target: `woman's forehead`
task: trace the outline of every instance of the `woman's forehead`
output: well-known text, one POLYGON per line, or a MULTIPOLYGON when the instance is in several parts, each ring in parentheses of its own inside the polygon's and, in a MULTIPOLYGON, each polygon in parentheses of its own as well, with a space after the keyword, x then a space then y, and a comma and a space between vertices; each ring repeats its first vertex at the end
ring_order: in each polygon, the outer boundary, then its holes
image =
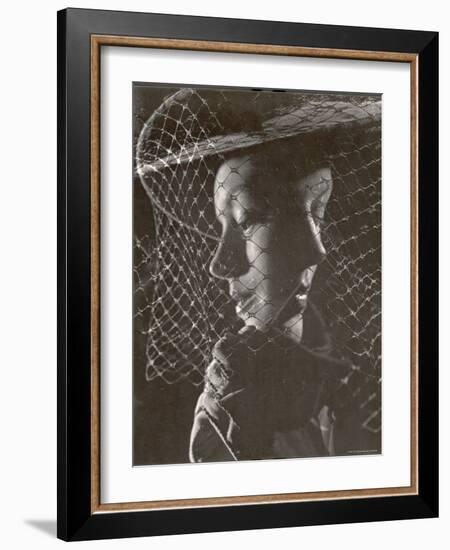
POLYGON ((216 173, 214 188, 214 201, 217 209, 223 210, 228 203, 240 202, 250 208, 253 203, 256 207, 260 202, 263 207, 274 202, 278 202, 292 194, 293 171, 291 166, 287 166, 287 162, 280 163, 278 159, 264 149, 256 152, 236 154, 223 162, 216 173))
POLYGON ((256 158, 247 154, 236 154, 236 155, 228 158, 222 163, 217 171, 215 181, 217 185, 224 184, 233 185, 239 182, 239 180, 247 180, 255 171, 257 163, 256 158))
POLYGON ((256 159, 243 155, 234 157, 223 163, 217 172, 214 187, 214 200, 217 206, 224 205, 231 202, 237 202, 241 201, 248 202, 256 199, 260 196, 262 191, 260 177, 256 159))
POLYGON ((215 179, 215 191, 223 189, 231 194, 240 189, 250 191, 253 190, 260 190, 267 178, 271 174, 274 163, 273 160, 262 155, 238 154, 224 161, 217 171, 215 179))

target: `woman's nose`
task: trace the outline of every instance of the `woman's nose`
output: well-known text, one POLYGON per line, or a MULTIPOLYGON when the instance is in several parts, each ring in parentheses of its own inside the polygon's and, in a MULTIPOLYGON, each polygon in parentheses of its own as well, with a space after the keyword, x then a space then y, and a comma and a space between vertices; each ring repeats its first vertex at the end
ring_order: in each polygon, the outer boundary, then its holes
POLYGON ((214 256, 210 264, 209 270, 212 275, 217 278, 224 279, 235 278, 246 273, 250 267, 247 257, 245 247, 245 241, 237 235, 235 235, 233 230, 228 230, 223 234, 214 256))

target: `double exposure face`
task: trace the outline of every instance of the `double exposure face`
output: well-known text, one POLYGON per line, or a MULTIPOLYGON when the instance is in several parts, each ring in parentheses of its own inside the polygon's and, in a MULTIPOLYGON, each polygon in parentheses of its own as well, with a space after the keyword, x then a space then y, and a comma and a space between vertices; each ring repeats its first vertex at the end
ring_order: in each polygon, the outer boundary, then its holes
POLYGON ((266 330, 272 326, 282 326, 286 329, 292 329, 301 339, 302 321, 317 264, 326 256, 320 235, 320 226, 332 188, 330 168, 324 167, 301 173, 287 166, 289 162, 286 156, 274 158, 274 150, 270 149, 251 154, 238 153, 226 160, 217 172, 214 189, 215 213, 222 227, 221 239, 209 269, 214 276, 229 281, 229 294, 236 303, 236 313, 247 325, 266 330))

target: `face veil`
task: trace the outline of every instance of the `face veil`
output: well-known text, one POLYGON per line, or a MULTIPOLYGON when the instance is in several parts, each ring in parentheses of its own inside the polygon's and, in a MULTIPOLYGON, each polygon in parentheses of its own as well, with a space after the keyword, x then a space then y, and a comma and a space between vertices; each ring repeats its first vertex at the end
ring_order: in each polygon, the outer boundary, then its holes
MULTIPOLYGON (((134 268, 135 317, 140 341, 145 349, 145 367, 141 374, 151 384, 158 379, 170 384, 189 381, 194 388, 202 384, 214 345, 226 330, 238 331, 243 321, 237 317, 227 281, 210 275, 209 267, 220 244, 222 231, 215 212, 214 185, 218 169, 235 151, 251 152, 275 143, 274 150, 290 150, 294 142, 303 153, 297 157, 286 156, 283 162, 294 172, 307 173, 325 164, 330 168, 334 187, 321 220, 321 237, 326 255, 316 271, 305 316, 304 345, 350 362, 359 374, 354 391, 367 396, 364 428, 377 433, 381 425, 381 96, 310 92, 286 92, 181 88, 168 90, 165 100, 150 112, 141 98, 142 119, 137 122, 135 153, 136 184, 143 186, 152 206, 151 232, 135 235, 134 268), (321 329, 326 336, 326 347, 308 321, 310 314, 319 319, 321 329)), ((140 86, 140 98, 152 93, 152 87, 140 86)))

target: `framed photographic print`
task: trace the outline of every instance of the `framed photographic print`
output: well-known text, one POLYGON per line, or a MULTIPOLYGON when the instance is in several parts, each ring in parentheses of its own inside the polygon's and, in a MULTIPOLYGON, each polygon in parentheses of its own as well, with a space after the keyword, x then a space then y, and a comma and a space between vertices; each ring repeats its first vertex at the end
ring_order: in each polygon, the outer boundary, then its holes
POLYGON ((69 9, 58 12, 58 206, 59 210, 58 491, 58 537, 73 540, 431 517, 438 515, 437 322, 437 33, 427 32, 69 9))

